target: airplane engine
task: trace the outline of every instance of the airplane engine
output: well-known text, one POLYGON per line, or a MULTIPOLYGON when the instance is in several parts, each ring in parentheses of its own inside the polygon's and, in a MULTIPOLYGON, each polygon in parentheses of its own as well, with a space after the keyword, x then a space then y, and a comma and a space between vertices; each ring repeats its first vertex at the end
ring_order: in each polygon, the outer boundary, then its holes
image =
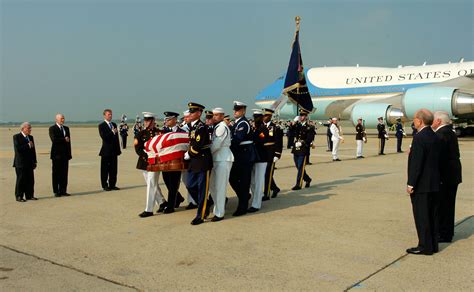
POLYGON ((357 119, 361 117, 365 120, 365 128, 376 128, 378 121, 378 117, 383 117, 386 124, 390 126, 396 123, 396 118, 403 118, 403 114, 401 110, 392 106, 393 105, 382 103, 364 103, 355 105, 352 109, 351 116, 351 120, 354 126, 357 124, 357 119))
POLYGON ((426 87, 414 88, 408 90, 404 95, 402 103, 405 115, 411 120, 418 109, 425 108, 433 112, 436 111, 445 111, 451 116, 457 116, 472 117, 474 114, 474 94, 463 92, 451 87, 442 87, 430 86, 426 87))

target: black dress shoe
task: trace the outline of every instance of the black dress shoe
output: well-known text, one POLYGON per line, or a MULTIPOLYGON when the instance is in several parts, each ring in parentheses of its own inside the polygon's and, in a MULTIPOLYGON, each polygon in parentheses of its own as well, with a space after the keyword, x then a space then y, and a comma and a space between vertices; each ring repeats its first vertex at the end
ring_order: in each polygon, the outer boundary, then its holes
POLYGON ((157 213, 159 213, 164 212, 164 211, 167 206, 167 202, 166 201, 164 202, 163 203, 159 205, 159 210, 158 208, 157 213))
POLYGON ((307 165, 312 165, 312 163, 311 162, 307 162, 307 165))
POLYGON ((278 194, 281 190, 278 188, 277 188, 273 190, 273 193, 271 197, 274 198, 276 198, 278 194))
POLYGON ((140 212, 139 217, 144 218, 148 217, 153 216, 153 212, 149 212, 145 211, 141 213, 140 212))
POLYGON ((248 212, 245 210, 246 211, 238 210, 236 211, 231 215, 235 217, 244 215, 248 212))
POLYGON ((164 214, 168 214, 176 212, 175 211, 175 209, 168 206, 166 207, 165 208, 163 212, 164 214))
POLYGON ((187 210, 196 209, 198 206, 192 203, 189 203, 187 207, 185 209, 187 210))
POLYGON ((258 211, 259 211, 259 209, 252 207, 248 209, 247 212, 250 213, 254 213, 258 211))
POLYGON ((58 193, 54 193, 54 196, 57 197, 61 197, 62 195, 58 193))
POLYGON ((62 193, 61 196, 72 196, 68 193, 62 193))
POLYGON ((185 199, 184 198, 180 193, 179 191, 177 194, 177 196, 175 204, 175 208, 179 208, 180 204, 183 202, 184 202, 185 199))
POLYGON ((26 202, 26 200, 22 198, 18 197, 16 199, 17 202, 26 202))
POLYGON ((310 182, 311 184, 312 179, 308 179, 310 180, 306 181, 305 188, 309 188, 310 186, 310 182))
POLYGON ((341 161, 338 157, 337 159, 333 159, 333 161, 341 161))
POLYGON ((212 222, 216 222, 221 221, 225 218, 223 217, 214 216, 211 220, 212 222))
POLYGON ((111 191, 112 189, 108 187, 103 188, 104 191, 111 191))
POLYGON ((270 197, 268 196, 263 196, 262 199, 262 201, 266 201, 270 200, 270 197))
POLYGON ((30 197, 32 198, 28 198, 27 200, 38 200, 38 198, 34 197, 30 197))
POLYGON ((293 187, 292 190, 295 190, 293 191, 297 190, 301 190, 301 187, 297 185, 293 187))
POLYGON ((200 218, 195 218, 191 221, 191 225, 198 225, 204 223, 204 220, 200 218))
POLYGON ((417 255, 431 255, 434 253, 432 252, 431 252, 423 250, 418 247, 412 247, 414 248, 410 248, 406 250, 407 253, 417 255))
POLYGON ((379 155, 386 155, 383 153, 379 153, 379 155))
POLYGON ((114 187, 110 187, 111 190, 119 190, 121 189, 115 186, 114 187))

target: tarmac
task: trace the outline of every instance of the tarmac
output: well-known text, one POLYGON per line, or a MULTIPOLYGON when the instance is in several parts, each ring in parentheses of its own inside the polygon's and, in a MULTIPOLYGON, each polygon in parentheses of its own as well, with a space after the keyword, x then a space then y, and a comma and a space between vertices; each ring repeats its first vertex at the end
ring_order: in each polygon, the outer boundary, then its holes
MULTIPOLYGON (((385 156, 377 156, 378 140, 370 135, 364 150, 365 159, 355 159, 355 135, 347 133, 339 151, 342 162, 333 162, 330 152, 326 152, 326 128, 320 128, 307 170, 313 180, 310 188, 291 192, 296 179, 296 170, 289 150, 285 150, 275 172, 275 181, 282 190, 277 198, 264 202, 260 212, 240 217, 231 217, 238 201, 229 186, 226 219, 220 222, 207 222, 198 226, 190 225, 196 210, 184 210, 185 202, 174 214, 160 214, 145 219, 137 216, 145 207, 145 183, 141 172, 135 168, 137 157, 129 138, 129 146, 119 158, 118 191, 103 192, 99 184, 100 160, 98 154, 101 142, 96 128, 71 127, 73 158, 70 163, 68 192, 73 196, 57 198, 52 195, 51 180, 50 142, 46 127, 33 127, 32 134, 35 138, 38 158, 38 167, 35 172, 35 195, 40 200, 17 203, 14 197, 15 173, 12 167, 13 155, 12 137, 19 129, 0 128, 1 206, 0 223, 0 291, 299 291, 393 290, 450 291, 474 291, 474 220, 473 197, 474 139, 460 138, 464 182, 459 186, 456 205, 456 225, 454 242, 440 245, 440 252, 432 256, 408 255, 404 250, 418 244, 409 196, 405 193, 406 183, 407 153, 395 153, 396 139, 387 140, 385 156)), ((411 138, 406 138, 401 148, 407 151, 411 138)), ((187 193, 182 184, 181 193, 187 193)))

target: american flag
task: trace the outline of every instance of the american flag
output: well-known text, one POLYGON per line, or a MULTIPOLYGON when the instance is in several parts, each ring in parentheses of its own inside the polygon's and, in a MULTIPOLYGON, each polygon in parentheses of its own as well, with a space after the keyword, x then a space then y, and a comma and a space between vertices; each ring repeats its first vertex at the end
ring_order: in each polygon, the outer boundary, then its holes
POLYGON ((159 162, 162 163, 177 159, 183 158, 185 152, 187 152, 189 144, 189 140, 188 133, 172 132, 162 134, 154 137, 145 143, 145 151, 148 155, 148 164, 156 164, 156 158, 159 158, 159 162))

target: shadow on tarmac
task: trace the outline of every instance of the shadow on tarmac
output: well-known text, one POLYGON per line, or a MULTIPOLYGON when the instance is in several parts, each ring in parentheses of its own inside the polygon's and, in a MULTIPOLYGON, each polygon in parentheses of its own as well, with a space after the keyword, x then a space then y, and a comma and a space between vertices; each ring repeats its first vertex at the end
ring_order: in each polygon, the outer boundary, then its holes
POLYGON ((459 221, 455 224, 455 230, 453 240, 451 243, 440 243, 439 249, 441 253, 441 251, 448 248, 452 245, 459 241, 470 238, 474 233, 474 215, 471 215, 459 221))
MULTIPOLYGON (((76 196, 81 196, 97 194, 104 193, 105 191, 101 189, 97 190, 89 191, 75 193, 71 193, 71 197, 76 196)), ((146 185, 134 185, 132 186, 128 186, 122 187, 121 186, 119 191, 122 190, 134 189, 137 188, 143 187, 146 185)), ((49 199, 53 199, 58 198, 53 195, 54 196, 38 198, 41 200, 49 199)), ((112 191, 115 192, 117 191, 112 191)))

